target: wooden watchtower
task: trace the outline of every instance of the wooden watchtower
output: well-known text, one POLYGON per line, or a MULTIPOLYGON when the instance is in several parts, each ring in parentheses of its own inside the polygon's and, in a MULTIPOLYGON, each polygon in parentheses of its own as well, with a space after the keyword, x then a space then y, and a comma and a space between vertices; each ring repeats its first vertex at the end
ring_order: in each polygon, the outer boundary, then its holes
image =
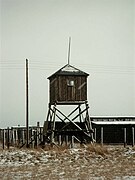
POLYGON ((85 141, 92 141, 92 132, 91 123, 88 110, 89 106, 87 100, 87 77, 90 75, 74 67, 69 64, 66 64, 66 65, 56 72, 49 77, 48 76, 50 87, 50 96, 49 107, 46 121, 44 123, 44 141, 48 141, 52 143, 54 143, 56 138, 60 135, 66 136, 67 135, 71 136, 75 136, 81 143, 85 141), (74 105, 76 107, 67 115, 65 115, 57 106, 61 105, 65 107, 70 106, 74 105), (62 122, 57 124, 57 120, 56 119, 60 120, 62 122), (69 118, 74 115, 75 113, 75 117, 69 118))
MULTIPOLYGON (((93 139, 92 136, 92 132, 91 123, 89 115, 89 107, 87 99, 87 79, 89 75, 89 74, 86 73, 69 64, 69 53, 68 56, 68 64, 67 64, 63 67, 50 76, 48 77, 49 81, 50 97, 47 117, 45 122, 44 123, 44 142, 50 142, 51 144, 55 143, 56 140, 57 142, 57 137, 61 135, 64 138, 68 137, 70 140, 73 135, 77 139, 82 143, 85 141, 89 141, 90 143, 93 139), (69 105, 72 110, 67 116, 62 110, 61 111, 61 106, 62 106, 62 108, 69 109, 69 105)), ((70 47, 69 45, 69 49, 70 51, 70 47)))

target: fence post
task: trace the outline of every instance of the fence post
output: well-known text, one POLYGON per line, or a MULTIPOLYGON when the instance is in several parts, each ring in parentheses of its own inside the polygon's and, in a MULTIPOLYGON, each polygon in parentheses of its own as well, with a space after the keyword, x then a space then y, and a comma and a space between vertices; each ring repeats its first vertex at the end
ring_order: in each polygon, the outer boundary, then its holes
POLYGON ((25 133, 23 128, 22 131, 22 145, 25 144, 25 133))
POLYGON ((5 130, 3 128, 3 149, 6 147, 4 146, 5 144, 5 130))
POLYGON ((65 139, 65 143, 67 147, 68 145, 68 135, 66 135, 65 139))
POLYGON ((12 146, 15 146, 15 140, 14 133, 14 129, 12 127, 12 146))
POLYGON ((39 139, 40 127, 40 122, 37 122, 37 148, 39 144, 39 139))
POLYGON ((35 142, 35 131, 32 127, 32 134, 31 138, 32 144, 32 148, 34 148, 35 142))
POLYGON ((101 145, 103 145, 103 127, 101 127, 101 145))
POLYGON ((96 143, 96 128, 94 128, 94 137, 96 143))
POLYGON ((134 147, 134 127, 132 127, 132 147, 134 147))
POLYGON ((15 133, 16 137, 15 135, 16 146, 18 146, 18 134, 17 129, 15 129, 15 133))
POLYGON ((10 145, 9 138, 9 127, 7 127, 7 147, 9 150, 9 143, 10 145))
POLYGON ((124 128, 124 147, 126 147, 126 128, 124 128))
POLYGON ((42 132, 43 134, 42 129, 40 126, 39 132, 39 136, 40 142, 43 142, 43 135, 42 132))
POLYGON ((71 136, 71 148, 74 148, 74 136, 71 136))
POLYGON ((2 141, 2 130, 0 128, 0 141, 2 141))
POLYGON ((58 138, 58 144, 61 145, 62 143, 61 135, 59 135, 58 138))

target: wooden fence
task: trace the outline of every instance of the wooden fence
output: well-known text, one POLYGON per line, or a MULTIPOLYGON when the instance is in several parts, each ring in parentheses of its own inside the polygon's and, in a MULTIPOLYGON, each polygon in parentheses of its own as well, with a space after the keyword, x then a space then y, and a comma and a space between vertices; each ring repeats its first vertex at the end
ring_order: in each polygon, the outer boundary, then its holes
MULTIPOLYGON (((128 144, 134 146, 135 142, 135 119, 134 117, 120 118, 106 118, 108 117, 102 118, 92 118, 91 116, 92 123, 92 127, 94 131, 93 136, 95 140, 95 142, 100 143, 103 145, 104 143, 108 144, 112 143, 113 144, 122 144, 125 146, 128 144)), ((10 146, 15 147, 21 148, 26 146, 26 127, 22 127, 18 126, 19 127, 13 127, 4 129, 0 129, 0 142, 2 146, 3 150, 5 148, 9 148, 10 146)), ((41 145, 42 145, 43 139, 43 127, 40 127, 38 123, 37 122, 37 126, 35 126, 29 127, 29 147, 35 148, 41 145)), ((62 145, 64 141, 64 144, 73 147, 74 142, 79 142, 79 140, 74 136, 70 133, 68 134, 60 134, 56 137, 56 141, 58 145, 62 145)), ((57 128, 61 127, 61 122, 56 122, 57 128)))
MULTIPOLYGON (((24 127, 11 127, 13 128, 1 129, 0 130, 0 141, 4 150, 4 148, 9 148, 11 146, 15 147, 19 147, 20 148, 25 146, 26 144, 26 128, 24 127)), ((43 140, 43 128, 41 127, 30 127, 29 130, 29 143, 30 147, 38 147, 41 143, 43 140)))

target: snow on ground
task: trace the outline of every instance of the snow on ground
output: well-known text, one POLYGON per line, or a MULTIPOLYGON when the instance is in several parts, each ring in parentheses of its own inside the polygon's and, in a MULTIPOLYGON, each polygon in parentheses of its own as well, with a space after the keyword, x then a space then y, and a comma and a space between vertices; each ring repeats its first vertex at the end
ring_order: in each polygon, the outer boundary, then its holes
POLYGON ((61 148, 62 149, 53 148, 49 150, 40 148, 36 149, 21 149, 11 148, 8 150, 3 150, 0 147, 0 179, 5 180, 18 180, 22 179, 25 180, 29 179, 60 180, 104 180, 109 180, 113 179, 118 180, 131 180, 135 179, 135 148, 129 147, 125 148, 121 146, 105 146, 101 147, 101 146, 94 145, 94 146, 81 147, 77 147, 73 149, 69 149, 61 148))

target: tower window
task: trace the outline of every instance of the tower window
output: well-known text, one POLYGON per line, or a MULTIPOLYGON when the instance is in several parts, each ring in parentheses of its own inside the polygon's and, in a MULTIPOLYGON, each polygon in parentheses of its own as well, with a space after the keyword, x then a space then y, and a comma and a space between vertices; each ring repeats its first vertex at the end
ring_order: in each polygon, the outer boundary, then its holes
POLYGON ((68 80, 67 83, 68 86, 74 86, 74 80, 68 80))

